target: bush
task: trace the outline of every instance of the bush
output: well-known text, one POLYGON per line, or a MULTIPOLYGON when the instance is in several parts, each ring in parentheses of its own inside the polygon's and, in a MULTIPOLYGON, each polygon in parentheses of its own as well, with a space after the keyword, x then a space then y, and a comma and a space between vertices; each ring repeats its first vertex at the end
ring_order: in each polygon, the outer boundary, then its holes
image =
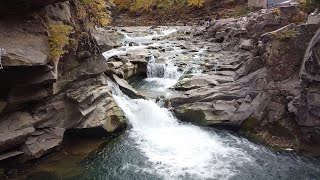
POLYGON ((109 24, 111 19, 109 14, 106 10, 107 6, 104 0, 78 0, 77 12, 78 16, 82 19, 84 19, 87 17, 89 17, 94 23, 98 25, 105 26, 109 24))
POLYGON ((49 28, 48 32, 49 36, 49 47, 50 51, 49 58, 56 63, 62 56, 62 55, 66 53, 66 52, 64 49, 65 46, 69 44, 70 38, 69 40, 69 35, 70 35, 73 29, 73 27, 66 25, 50 25, 49 28))
POLYGON ((286 30, 285 30, 281 32, 280 31, 278 35, 277 33, 277 38, 281 41, 285 41, 290 40, 294 38, 298 35, 299 32, 297 30, 293 29, 288 29, 286 30))

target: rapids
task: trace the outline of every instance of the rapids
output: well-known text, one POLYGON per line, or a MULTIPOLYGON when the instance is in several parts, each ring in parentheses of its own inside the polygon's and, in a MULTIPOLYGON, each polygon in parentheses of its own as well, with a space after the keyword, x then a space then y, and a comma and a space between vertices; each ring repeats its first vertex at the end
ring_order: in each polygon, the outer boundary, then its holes
MULTIPOLYGON (((86 161, 85 165, 87 169, 85 175, 82 179, 112 180, 141 179, 151 180, 156 179, 184 179, 196 180, 209 179, 235 179, 239 180, 256 179, 320 179, 320 169, 319 160, 300 157, 290 153, 279 153, 260 145, 251 142, 244 138, 227 131, 212 128, 200 127, 191 124, 179 122, 169 110, 161 107, 152 100, 131 99, 124 95, 114 83, 110 81, 113 88, 113 95, 116 102, 124 112, 131 126, 127 132, 98 154, 92 159, 86 161)), ((170 92, 169 88, 175 84, 182 75, 189 74, 199 74, 203 72, 195 62, 201 57, 205 50, 200 50, 187 65, 185 70, 180 70, 175 66, 174 59, 179 56, 183 56, 183 50, 176 48, 173 55, 169 53, 160 62, 152 55, 148 64, 148 77, 135 85, 139 91, 147 91, 151 94, 166 95, 170 92)), ((174 45, 169 41, 153 41, 154 37, 162 37, 156 31, 142 37, 137 36, 131 37, 125 33, 126 39, 137 43, 139 48, 145 48, 147 43, 149 47, 159 45, 174 45)), ((167 36, 178 31, 168 28, 162 31, 162 36, 167 36)), ((112 50, 104 54, 107 59, 114 54, 112 50)), ((132 53, 131 48, 124 50, 132 53)))

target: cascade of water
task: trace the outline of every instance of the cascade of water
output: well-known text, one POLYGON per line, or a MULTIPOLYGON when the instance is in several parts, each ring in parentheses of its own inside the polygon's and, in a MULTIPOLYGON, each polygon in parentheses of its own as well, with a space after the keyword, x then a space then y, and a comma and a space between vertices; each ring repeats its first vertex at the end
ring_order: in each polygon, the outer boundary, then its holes
POLYGON ((124 112, 132 127, 130 135, 135 140, 137 147, 148 159, 156 173, 162 176, 166 179, 179 179, 183 176, 189 176, 193 179, 220 178, 225 179, 233 175, 233 166, 252 161, 250 156, 236 148, 225 146, 218 136, 218 135, 207 132, 196 126, 188 124, 180 124, 171 113, 167 109, 159 107, 155 102, 149 100, 137 99, 130 99, 122 94, 118 88, 114 83, 110 82, 113 92, 113 96, 117 104, 124 112), (237 159, 230 158, 237 155, 237 159))
POLYGON ((156 63, 155 60, 154 56, 151 56, 151 57, 148 63, 147 70, 147 77, 151 78, 153 77, 157 77, 161 78, 164 77, 165 73, 165 64, 163 63, 156 63))

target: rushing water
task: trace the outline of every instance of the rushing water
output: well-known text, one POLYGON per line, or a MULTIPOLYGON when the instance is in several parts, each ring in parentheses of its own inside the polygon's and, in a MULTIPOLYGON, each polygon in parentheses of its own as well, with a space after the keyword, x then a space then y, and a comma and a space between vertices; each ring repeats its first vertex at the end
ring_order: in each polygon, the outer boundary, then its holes
MULTIPOLYGON (((58 179, 97 180, 222 180, 228 179, 233 180, 299 180, 320 179, 320 161, 315 158, 307 158, 288 153, 279 153, 260 145, 255 144, 242 137, 227 131, 195 126, 191 124, 179 122, 168 109, 162 108, 152 100, 131 99, 124 95, 114 83, 109 81, 112 88, 114 99, 124 112, 130 125, 129 131, 117 138, 101 151, 70 169, 66 169, 67 173, 58 179), (71 177, 73 173, 81 175, 76 178, 71 177)), ((176 48, 174 56, 169 53, 164 58, 151 56, 148 65, 148 77, 138 83, 140 90, 145 90, 151 94, 164 95, 171 92, 168 88, 174 85, 183 74, 199 74, 203 72, 196 62, 206 50, 199 51, 181 72, 175 65, 173 59, 183 55, 183 50, 176 48)), ((126 42, 137 42, 137 46, 130 47, 127 43, 122 47, 103 53, 107 60, 114 55, 121 55, 134 52, 151 46, 155 46, 162 42, 153 42, 153 37, 160 37, 177 31, 170 28, 160 33, 152 32, 142 37, 125 35, 126 42)), ((30 180, 51 178, 41 175, 40 178, 29 178, 30 180)), ((170 41, 162 44, 170 46, 170 41)))
MULTIPOLYGON (((131 126, 130 130, 115 141, 112 145, 107 147, 93 158, 84 163, 87 169, 82 179, 87 180, 91 179, 100 180, 126 180, 131 179, 158 180, 184 179, 182 180, 223 179, 245 180, 252 179, 262 180, 269 179, 320 179, 320 162, 316 159, 303 158, 292 154, 280 154, 262 146, 253 143, 244 138, 240 137, 229 132, 215 129, 195 126, 191 124, 179 122, 170 111, 157 105, 154 101, 150 100, 136 99, 131 99, 122 94, 116 85, 110 82, 113 88, 114 99, 124 112, 131 126)), ((170 58, 160 63, 154 58, 149 61, 148 68, 148 78, 143 81, 148 84, 147 89, 153 93, 162 88, 163 92, 167 92, 167 88, 175 84, 183 72, 179 73, 177 67, 172 63, 170 58)), ((196 67, 191 73, 202 73, 196 67)), ((151 37, 146 38, 142 38, 144 42, 151 37)))

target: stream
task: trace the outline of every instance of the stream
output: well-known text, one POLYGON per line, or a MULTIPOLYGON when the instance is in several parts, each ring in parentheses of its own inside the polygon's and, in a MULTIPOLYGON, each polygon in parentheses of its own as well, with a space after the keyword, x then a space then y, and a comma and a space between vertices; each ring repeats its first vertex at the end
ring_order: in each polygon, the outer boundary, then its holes
MULTIPOLYGON (((108 146, 95 157, 84 164, 87 168, 85 175, 82 179, 95 179, 99 180, 110 179, 124 180, 129 179, 210 179, 315 179, 320 179, 320 162, 316 159, 300 157, 290 153, 279 153, 265 147, 258 145, 227 131, 197 126, 187 123, 180 123, 169 110, 161 107, 153 100, 131 99, 124 95, 116 85, 112 83, 114 97, 117 103, 123 110, 131 126, 130 130, 116 140, 112 146, 108 146)), ((180 48, 176 43, 165 40, 153 42, 154 37, 166 36, 177 31, 168 28, 159 34, 154 32, 150 35, 131 37, 125 33, 125 40, 138 44, 135 48, 127 46, 126 52, 137 50, 153 46, 161 45, 165 47, 173 46, 172 50, 155 58, 152 54, 148 64, 148 78, 132 83, 141 92, 146 92, 150 98, 162 95, 167 97, 175 93, 170 88, 176 83, 181 76, 188 74, 197 74, 202 72, 197 63, 192 62, 186 65, 182 70, 175 66, 174 60, 186 55, 186 51, 180 48)), ((197 53, 192 55, 194 62, 207 55, 203 45, 197 53)), ((112 50, 103 54, 108 59, 111 55, 116 55, 116 51, 112 50)))
MULTIPOLYGON (((147 49, 150 57, 148 63, 147 78, 138 80, 132 80, 131 85, 150 98, 150 100, 138 99, 131 99, 122 93, 117 85, 110 81, 115 101, 124 112, 130 125, 127 131, 122 135, 113 140, 103 149, 96 154, 82 161, 68 170, 69 173, 81 169, 81 176, 75 179, 82 180, 217 180, 249 180, 253 179, 260 180, 286 179, 290 180, 303 179, 320 179, 320 160, 316 158, 301 157, 293 153, 276 152, 271 149, 252 142, 238 135, 228 131, 205 127, 201 127, 188 123, 184 123, 175 118, 171 111, 162 107, 160 102, 156 103, 155 99, 160 96, 168 97, 173 96, 176 92, 169 88, 175 85, 182 76, 204 73, 201 67, 197 62, 208 56, 207 45, 198 42, 193 44, 187 41, 178 41, 171 36, 182 30, 175 27, 165 27, 156 31, 146 27, 128 27, 121 31, 124 35, 123 46, 108 51, 103 54, 107 60, 113 56, 139 53, 147 49), (164 49, 161 54, 152 54, 152 50, 157 48, 164 49), (188 61, 179 67, 178 63, 184 60, 188 61), (196 50, 190 52, 190 48, 196 50)), ((74 179, 62 176, 61 179, 74 179)))

